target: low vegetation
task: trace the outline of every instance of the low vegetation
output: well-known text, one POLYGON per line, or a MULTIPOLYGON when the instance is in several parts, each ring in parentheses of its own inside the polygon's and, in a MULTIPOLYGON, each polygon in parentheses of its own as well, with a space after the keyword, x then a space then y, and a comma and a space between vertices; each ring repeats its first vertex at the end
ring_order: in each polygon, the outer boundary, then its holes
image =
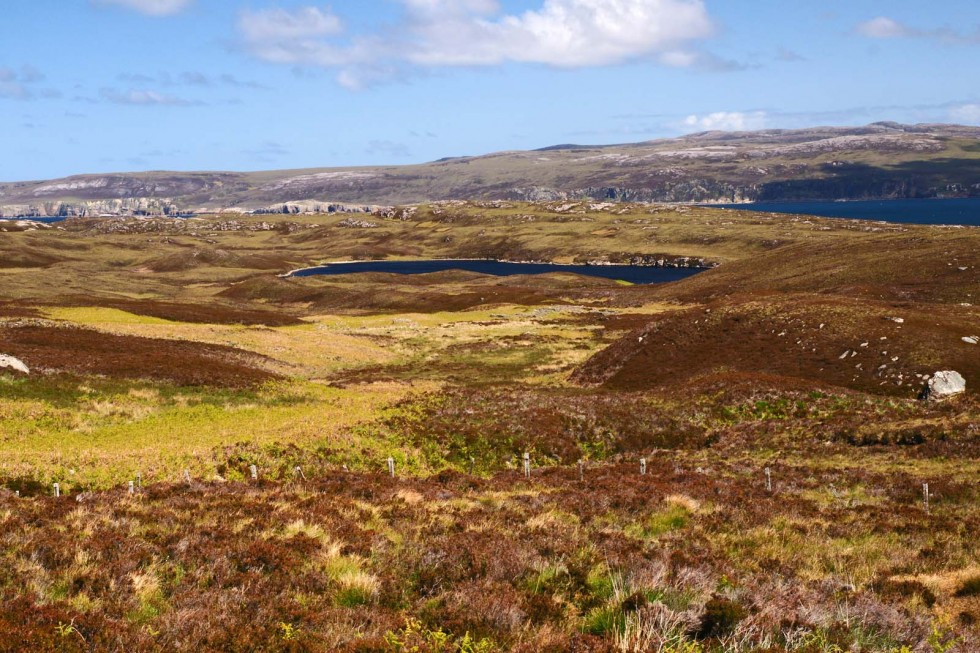
POLYGON ((977 344, 980 238, 975 231, 863 225, 709 210, 470 203, 428 206, 383 220, 382 228, 335 227, 339 217, 291 217, 256 231, 225 229, 223 217, 168 228, 160 222, 79 222, 58 230, 3 234, 0 250, 29 252, 36 267, 5 267, 0 311, 0 353, 23 360, 31 374, 0 368, 0 651, 362 651, 967 652, 980 648, 980 462, 980 371, 977 344), (607 260, 650 247, 636 236, 652 225, 664 255, 702 257, 724 265, 677 284, 646 288, 573 275, 498 278, 455 272, 409 278, 375 274, 327 278, 279 278, 274 273, 321 258, 500 254, 502 258, 607 260), (918 399, 927 374, 958 369, 967 391, 942 403, 918 399), (226 254, 177 256, 209 248, 226 254))

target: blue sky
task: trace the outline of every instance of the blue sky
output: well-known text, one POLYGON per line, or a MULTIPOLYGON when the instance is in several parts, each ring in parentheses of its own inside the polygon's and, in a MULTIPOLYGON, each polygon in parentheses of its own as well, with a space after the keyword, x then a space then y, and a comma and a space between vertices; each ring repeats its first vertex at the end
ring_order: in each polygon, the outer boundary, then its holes
POLYGON ((766 0, 335 0, 329 3, 298 0, 6 0, 0 10, 0 144, 0 181, 39 179, 79 173, 146 170, 248 170, 421 162, 444 157, 570 143, 596 144, 640 141, 711 129, 792 128, 822 124, 851 125, 879 121, 980 123, 980 6, 973 0, 945 0, 939 3, 905 0, 825 0, 819 3, 766 0))

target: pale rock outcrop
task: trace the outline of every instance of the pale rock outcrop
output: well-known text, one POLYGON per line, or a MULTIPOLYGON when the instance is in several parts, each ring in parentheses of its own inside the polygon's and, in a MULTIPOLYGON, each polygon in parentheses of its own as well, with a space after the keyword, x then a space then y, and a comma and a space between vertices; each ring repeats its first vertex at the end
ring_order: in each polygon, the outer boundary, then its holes
POLYGON ((965 392, 966 384, 964 377, 956 371, 937 371, 928 381, 920 396, 921 399, 933 401, 939 401, 965 392))
POLYGON ((22 361, 14 357, 2 354, 0 354, 0 369, 5 368, 12 369, 26 374, 30 374, 30 370, 22 361))

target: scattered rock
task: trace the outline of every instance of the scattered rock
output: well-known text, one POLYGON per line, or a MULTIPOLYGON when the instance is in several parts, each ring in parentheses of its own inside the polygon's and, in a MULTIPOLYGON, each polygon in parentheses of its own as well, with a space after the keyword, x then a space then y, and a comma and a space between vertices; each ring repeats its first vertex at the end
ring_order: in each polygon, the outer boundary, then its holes
POLYGON ((905 321, 904 318, 898 317, 890 317, 886 319, 894 322, 898 324, 904 324, 905 321))
POLYGON ((346 218, 338 223, 337 227, 346 228, 375 228, 379 226, 379 224, 368 221, 351 218, 346 218))
POLYGON ((30 374, 29 368, 20 360, 11 356, 0 354, 0 368, 10 368, 25 374, 30 374))
POLYGON ((980 344, 980 337, 974 336, 964 337, 963 336, 962 341, 966 343, 974 345, 980 344))
POLYGON ((955 371, 941 371, 934 374, 928 381, 920 396, 920 399, 934 401, 939 401, 965 392, 966 383, 962 375, 955 371))

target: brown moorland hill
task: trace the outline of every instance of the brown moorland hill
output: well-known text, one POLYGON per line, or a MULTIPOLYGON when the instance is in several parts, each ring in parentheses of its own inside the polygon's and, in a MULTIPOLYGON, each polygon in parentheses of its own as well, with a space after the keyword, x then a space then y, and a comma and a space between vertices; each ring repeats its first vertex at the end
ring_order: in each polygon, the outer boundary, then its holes
POLYGON ((203 385, 221 387, 250 387, 275 378, 275 374, 262 369, 262 356, 230 347, 194 342, 109 334, 89 329, 28 322, 23 324, 0 326, 0 349, 24 361, 33 369, 61 373, 108 376, 112 378, 147 379, 172 382, 181 385, 203 385))
POLYGON ((980 381, 980 348, 963 339, 980 334, 980 309, 974 305, 980 297, 980 232, 965 228, 942 238, 929 238, 926 233, 888 234, 853 242, 800 244, 725 265, 682 282, 648 290, 655 297, 686 303, 700 302, 697 308, 655 316, 588 361, 573 376, 581 383, 633 390, 674 385, 701 374, 732 371, 785 376, 880 394, 915 396, 922 389, 924 376, 948 369, 959 371, 967 380, 967 392, 976 392, 980 381))

